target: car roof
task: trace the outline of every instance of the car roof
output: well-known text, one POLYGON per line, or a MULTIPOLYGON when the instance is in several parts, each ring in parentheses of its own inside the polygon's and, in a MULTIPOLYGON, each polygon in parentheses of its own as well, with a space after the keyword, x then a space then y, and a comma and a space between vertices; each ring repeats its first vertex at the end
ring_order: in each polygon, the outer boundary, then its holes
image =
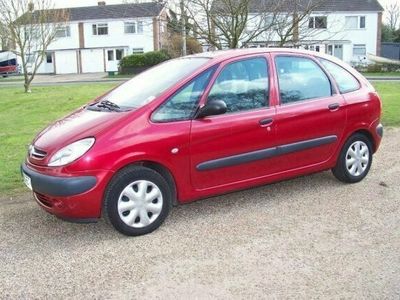
POLYGON ((266 47, 264 48, 252 48, 234 49, 213 51, 200 53, 187 56, 185 57, 190 58, 208 58, 212 60, 212 63, 221 62, 228 59, 242 56, 255 54, 274 53, 291 53, 301 55, 308 55, 316 57, 320 57, 331 61, 348 69, 350 65, 348 65, 336 57, 319 52, 307 50, 291 48, 272 48, 266 47))
POLYGON ((245 55, 257 54, 262 53, 292 53, 310 55, 315 56, 328 57, 332 57, 323 54, 319 52, 307 50, 291 48, 269 48, 250 48, 236 49, 222 50, 205 52, 191 55, 186 57, 201 57, 215 59, 220 60, 224 60, 229 58, 233 58, 245 55))

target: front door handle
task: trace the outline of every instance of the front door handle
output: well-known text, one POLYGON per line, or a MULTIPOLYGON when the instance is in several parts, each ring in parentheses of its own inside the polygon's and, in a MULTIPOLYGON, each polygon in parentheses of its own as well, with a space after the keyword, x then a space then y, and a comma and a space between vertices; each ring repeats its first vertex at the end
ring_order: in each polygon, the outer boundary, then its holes
POLYGON ((328 106, 329 110, 333 111, 338 109, 340 107, 339 103, 335 103, 331 104, 328 106))
POLYGON ((263 126, 268 126, 272 124, 273 120, 272 118, 264 118, 266 119, 261 119, 259 122, 260 125, 263 126))

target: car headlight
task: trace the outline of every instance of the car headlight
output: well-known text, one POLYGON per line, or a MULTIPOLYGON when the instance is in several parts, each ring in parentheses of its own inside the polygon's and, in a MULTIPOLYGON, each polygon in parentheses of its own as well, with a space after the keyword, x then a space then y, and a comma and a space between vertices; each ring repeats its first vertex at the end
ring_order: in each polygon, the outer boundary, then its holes
POLYGON ((64 147, 55 153, 51 158, 49 162, 48 166, 62 166, 74 161, 82 156, 91 148, 95 141, 95 138, 86 138, 81 140, 80 140, 70 144, 68 146, 64 147))

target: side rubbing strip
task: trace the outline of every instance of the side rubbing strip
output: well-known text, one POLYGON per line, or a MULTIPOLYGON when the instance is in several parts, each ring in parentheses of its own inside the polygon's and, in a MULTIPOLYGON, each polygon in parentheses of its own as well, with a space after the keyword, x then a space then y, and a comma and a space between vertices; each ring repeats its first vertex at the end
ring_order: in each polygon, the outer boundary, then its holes
POLYGON ((307 140, 303 141, 279 146, 255 151, 245 153, 204 162, 197 165, 196 170, 201 171, 210 170, 225 167, 232 166, 255 161, 273 157, 286 154, 304 150, 328 144, 333 143, 337 141, 337 136, 332 135, 319 138, 307 140))

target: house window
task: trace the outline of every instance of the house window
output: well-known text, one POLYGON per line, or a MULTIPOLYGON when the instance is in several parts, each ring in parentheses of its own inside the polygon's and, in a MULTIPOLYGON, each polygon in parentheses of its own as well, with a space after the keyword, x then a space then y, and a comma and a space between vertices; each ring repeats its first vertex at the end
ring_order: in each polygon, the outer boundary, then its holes
POLYGON ((143 33, 143 21, 138 21, 137 24, 137 32, 139 33, 143 33))
POLYGON ((325 16, 316 16, 314 17, 310 17, 309 20, 309 28, 316 29, 322 29, 327 28, 327 17, 325 16))
POLYGON ((136 33, 136 23, 134 22, 125 22, 124 25, 124 32, 127 33, 136 33))
POLYGON ((365 56, 366 54, 366 45, 364 44, 354 44, 353 47, 353 56, 365 56))
POLYGON ((46 52, 46 63, 52 63, 53 61, 52 53, 48 52, 46 52))
POLYGON ((132 54, 144 53, 144 49, 142 48, 133 48, 132 50, 132 54))
POLYGON ((114 61, 114 50, 108 50, 107 53, 108 61, 114 61))
POLYGON ((364 16, 346 16, 345 19, 345 28, 348 29, 365 29, 366 27, 366 17, 364 16))
POLYGON ((57 28, 55 33, 55 37, 57 38, 70 37, 70 26, 62 26, 58 28, 57 28))
POLYGON ((106 23, 102 23, 100 24, 94 24, 92 25, 93 35, 108 35, 108 24, 106 23))
POLYGON ((116 52, 116 60, 118 60, 118 61, 122 59, 124 55, 124 50, 122 49, 117 49, 115 50, 116 52))

